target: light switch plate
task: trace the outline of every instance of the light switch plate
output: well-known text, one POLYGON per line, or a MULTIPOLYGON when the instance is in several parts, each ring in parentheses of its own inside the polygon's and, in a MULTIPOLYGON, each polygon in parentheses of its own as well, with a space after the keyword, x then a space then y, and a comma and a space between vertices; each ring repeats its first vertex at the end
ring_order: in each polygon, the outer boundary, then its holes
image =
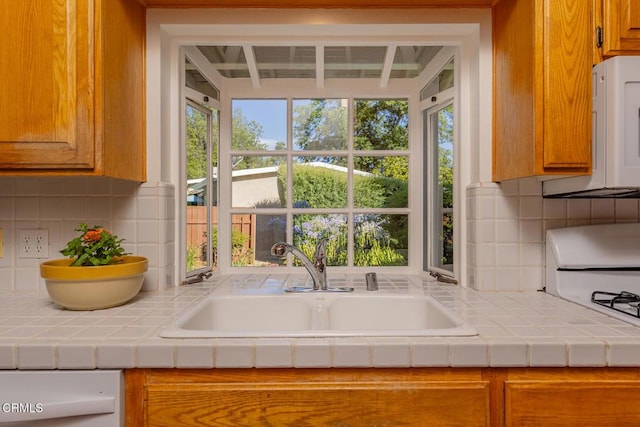
POLYGON ((17 247, 18 245, 18 258, 48 258, 49 235, 47 229, 22 229, 18 231, 17 247))

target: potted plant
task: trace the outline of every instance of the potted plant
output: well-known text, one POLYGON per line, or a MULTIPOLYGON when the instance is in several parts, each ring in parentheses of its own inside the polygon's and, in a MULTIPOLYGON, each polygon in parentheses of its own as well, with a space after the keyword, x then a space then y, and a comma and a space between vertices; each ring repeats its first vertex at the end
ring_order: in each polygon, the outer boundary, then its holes
POLYGON ((71 240, 60 252, 69 258, 52 260, 41 263, 40 272, 46 283, 46 288, 53 301, 65 308, 73 310, 94 310, 118 306, 132 299, 141 289, 145 273, 148 267, 148 261, 145 257, 128 255, 120 244, 124 241, 100 226, 89 227, 82 222, 76 230, 81 234, 71 240))

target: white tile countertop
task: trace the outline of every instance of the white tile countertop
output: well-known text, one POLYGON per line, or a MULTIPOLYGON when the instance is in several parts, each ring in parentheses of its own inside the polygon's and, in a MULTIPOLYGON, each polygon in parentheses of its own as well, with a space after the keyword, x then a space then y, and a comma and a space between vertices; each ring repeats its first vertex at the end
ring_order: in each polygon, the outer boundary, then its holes
MULTIPOLYGON (((596 312, 540 292, 480 292, 453 285, 439 283, 416 276, 380 276, 380 293, 424 292, 432 296, 480 332, 474 337, 376 337, 173 339, 159 338, 159 332, 170 325, 182 314, 212 292, 244 293, 281 285, 283 277, 290 281, 305 281, 305 276, 232 275, 216 277, 207 282, 183 286, 164 291, 141 293, 133 301, 116 308, 93 311, 67 311, 52 303, 46 294, 0 293, 0 369, 175 368, 369 367, 477 367, 640 366, 640 329, 596 312)), ((361 279, 348 276, 331 277, 333 286, 342 281, 356 287, 356 292, 365 292, 363 274, 361 279)))

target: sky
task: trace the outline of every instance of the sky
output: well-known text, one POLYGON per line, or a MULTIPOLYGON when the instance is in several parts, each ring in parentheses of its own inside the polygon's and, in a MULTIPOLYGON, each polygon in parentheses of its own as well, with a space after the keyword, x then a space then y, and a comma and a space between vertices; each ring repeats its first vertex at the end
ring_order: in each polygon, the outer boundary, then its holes
POLYGON ((263 129, 263 134, 261 140, 266 143, 272 148, 277 141, 286 142, 286 138, 287 132, 286 128, 287 124, 287 103, 286 99, 276 100, 271 99, 265 100, 258 100, 254 99, 246 100, 242 100, 234 99, 232 106, 234 111, 238 108, 242 110, 242 114, 250 121, 254 121, 260 124, 263 129))

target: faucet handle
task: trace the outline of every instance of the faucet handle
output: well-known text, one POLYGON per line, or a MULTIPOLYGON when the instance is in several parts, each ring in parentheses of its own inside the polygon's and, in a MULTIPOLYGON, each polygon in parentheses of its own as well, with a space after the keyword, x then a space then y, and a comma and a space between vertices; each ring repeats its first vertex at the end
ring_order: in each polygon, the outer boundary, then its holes
POLYGON ((366 281, 366 289, 369 291, 377 291, 378 289, 378 285, 377 274, 374 272, 368 272, 370 273, 366 273, 365 277, 366 281))

